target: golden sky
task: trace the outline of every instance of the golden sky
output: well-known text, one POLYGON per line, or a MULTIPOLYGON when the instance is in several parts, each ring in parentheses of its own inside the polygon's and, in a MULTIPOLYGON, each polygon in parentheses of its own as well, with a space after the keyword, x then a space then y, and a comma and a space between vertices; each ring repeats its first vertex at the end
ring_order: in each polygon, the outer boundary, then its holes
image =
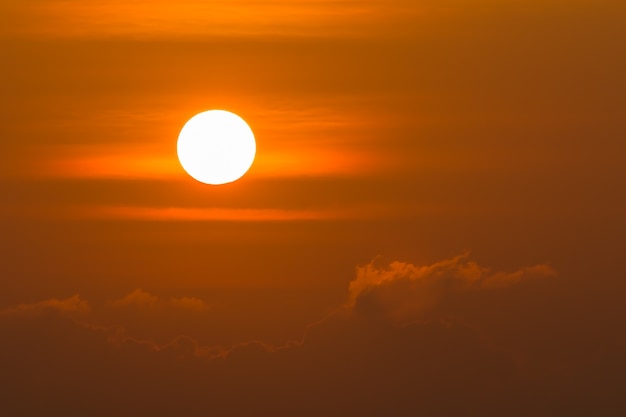
POLYGON ((616 0, 312 0, 298 1, 208 0, 4 0, 0 6, 0 139, 0 243, 0 328, 3 334, 0 415, 90 415, 346 416, 563 415, 622 416, 626 309, 623 260, 626 209, 626 6, 616 0), (240 181, 221 186, 206 186, 189 177, 177 161, 176 141, 183 124, 196 113, 211 109, 226 109, 244 117, 256 135, 257 159, 240 181))

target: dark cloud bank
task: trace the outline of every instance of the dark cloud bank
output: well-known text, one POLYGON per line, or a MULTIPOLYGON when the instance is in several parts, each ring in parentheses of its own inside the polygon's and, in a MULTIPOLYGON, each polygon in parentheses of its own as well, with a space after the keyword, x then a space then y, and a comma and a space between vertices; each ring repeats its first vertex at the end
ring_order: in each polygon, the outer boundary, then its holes
POLYGON ((357 275, 350 285, 346 303, 329 316, 307 327, 302 338, 275 347, 256 340, 233 346, 202 346, 193 336, 181 336, 163 344, 133 336, 122 326, 93 324, 95 309, 121 309, 129 314, 141 308, 183 309, 190 314, 210 314, 210 308, 196 298, 162 300, 140 289, 104 306, 93 306, 79 296, 6 308, 0 313, 2 384, 0 414, 8 416, 135 416, 139 415, 298 416, 528 416, 621 415, 626 409, 622 394, 624 385, 624 337, 617 329, 623 317, 606 317, 603 329, 577 311, 575 303, 562 295, 563 278, 545 264, 508 272, 490 271, 464 255, 423 267, 399 262, 381 266, 372 264, 357 268, 357 275))

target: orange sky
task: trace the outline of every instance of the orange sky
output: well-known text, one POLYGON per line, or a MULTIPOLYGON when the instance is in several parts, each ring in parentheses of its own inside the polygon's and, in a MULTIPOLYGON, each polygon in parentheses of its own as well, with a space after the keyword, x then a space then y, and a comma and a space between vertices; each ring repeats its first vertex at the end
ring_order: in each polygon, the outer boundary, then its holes
POLYGON ((626 409, 623 399, 625 294, 623 257, 626 228, 626 6, 615 0, 443 0, 170 1, 6 0, 0 4, 1 97, 0 210, 0 328, 3 334, 0 415, 122 415, 284 416, 623 415, 626 409), (188 177, 176 159, 176 139, 181 128, 194 113, 217 108, 235 112, 247 121, 257 137, 257 157, 249 172, 238 182, 209 187, 188 177))

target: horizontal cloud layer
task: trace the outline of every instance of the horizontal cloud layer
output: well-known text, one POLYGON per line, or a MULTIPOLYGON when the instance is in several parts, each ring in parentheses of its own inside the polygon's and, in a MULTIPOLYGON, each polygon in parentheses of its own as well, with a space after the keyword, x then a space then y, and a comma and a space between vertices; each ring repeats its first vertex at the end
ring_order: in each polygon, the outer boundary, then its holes
POLYGON ((243 416, 391 415, 400 416, 498 415, 527 416, 535 410, 557 410, 556 415, 573 415, 576 411, 597 409, 597 398, 619 411, 616 378, 621 372, 615 361, 622 354, 614 336, 582 320, 570 320, 578 307, 553 288, 555 270, 543 264, 504 273, 480 266, 466 254, 426 266, 397 262, 377 267, 374 263, 359 267, 349 289, 347 301, 333 313, 307 327, 302 338, 275 346, 256 339, 226 346, 203 344, 197 336, 212 330, 200 321, 195 333, 159 341, 112 322, 101 324, 103 310, 111 310, 116 321, 143 314, 145 327, 164 325, 180 307, 192 311, 178 325, 206 311, 205 302, 193 297, 162 298, 139 288, 108 303, 91 305, 78 296, 5 308, 0 316, 0 330, 4 336, 0 362, 9 391, 3 406, 11 415, 39 415, 42 406, 51 414, 83 412, 93 416, 146 414, 157 416, 191 413, 243 416), (462 304, 468 299, 473 306, 461 317, 448 314, 451 301, 462 304), (14 362, 15 356, 29 360, 14 362))
POLYGON ((81 315, 87 313, 90 309, 89 303, 78 295, 75 295, 68 298, 62 299, 57 299, 55 298, 32 303, 26 303, 0 310, 0 316, 31 315, 37 315, 52 312, 69 315, 81 315))
POLYGON ((158 37, 255 36, 306 36, 310 37, 353 36, 362 30, 376 28, 392 33, 396 30, 392 24, 380 25, 381 18, 398 22, 417 12, 415 5, 406 1, 383 2, 379 0, 350 1, 323 0, 258 2, 247 0, 228 1, 224 0, 200 1, 187 0, 175 2, 168 0, 149 1, 145 0, 97 2, 85 2, 73 0, 56 0, 50 1, 30 0, 26 2, 9 1, 4 10, 22 25, 9 21, 6 30, 16 33, 68 37, 85 36, 89 37, 116 36, 158 37))

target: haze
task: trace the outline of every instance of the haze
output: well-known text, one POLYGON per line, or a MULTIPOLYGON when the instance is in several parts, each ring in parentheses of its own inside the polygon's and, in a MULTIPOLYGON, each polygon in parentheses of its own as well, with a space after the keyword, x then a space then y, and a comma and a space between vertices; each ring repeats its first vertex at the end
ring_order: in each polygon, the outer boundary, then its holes
POLYGON ((0 6, 1 182, 0 414, 8 416, 214 415, 219 416, 529 416, 624 416, 625 333, 626 137, 626 11, 622 2, 606 0, 286 1, 152 1, 4 0, 0 6), (231 110, 247 120, 257 139, 256 163, 240 181, 217 187, 202 185, 186 175, 176 159, 176 140, 182 125, 193 115, 212 108, 231 110))

